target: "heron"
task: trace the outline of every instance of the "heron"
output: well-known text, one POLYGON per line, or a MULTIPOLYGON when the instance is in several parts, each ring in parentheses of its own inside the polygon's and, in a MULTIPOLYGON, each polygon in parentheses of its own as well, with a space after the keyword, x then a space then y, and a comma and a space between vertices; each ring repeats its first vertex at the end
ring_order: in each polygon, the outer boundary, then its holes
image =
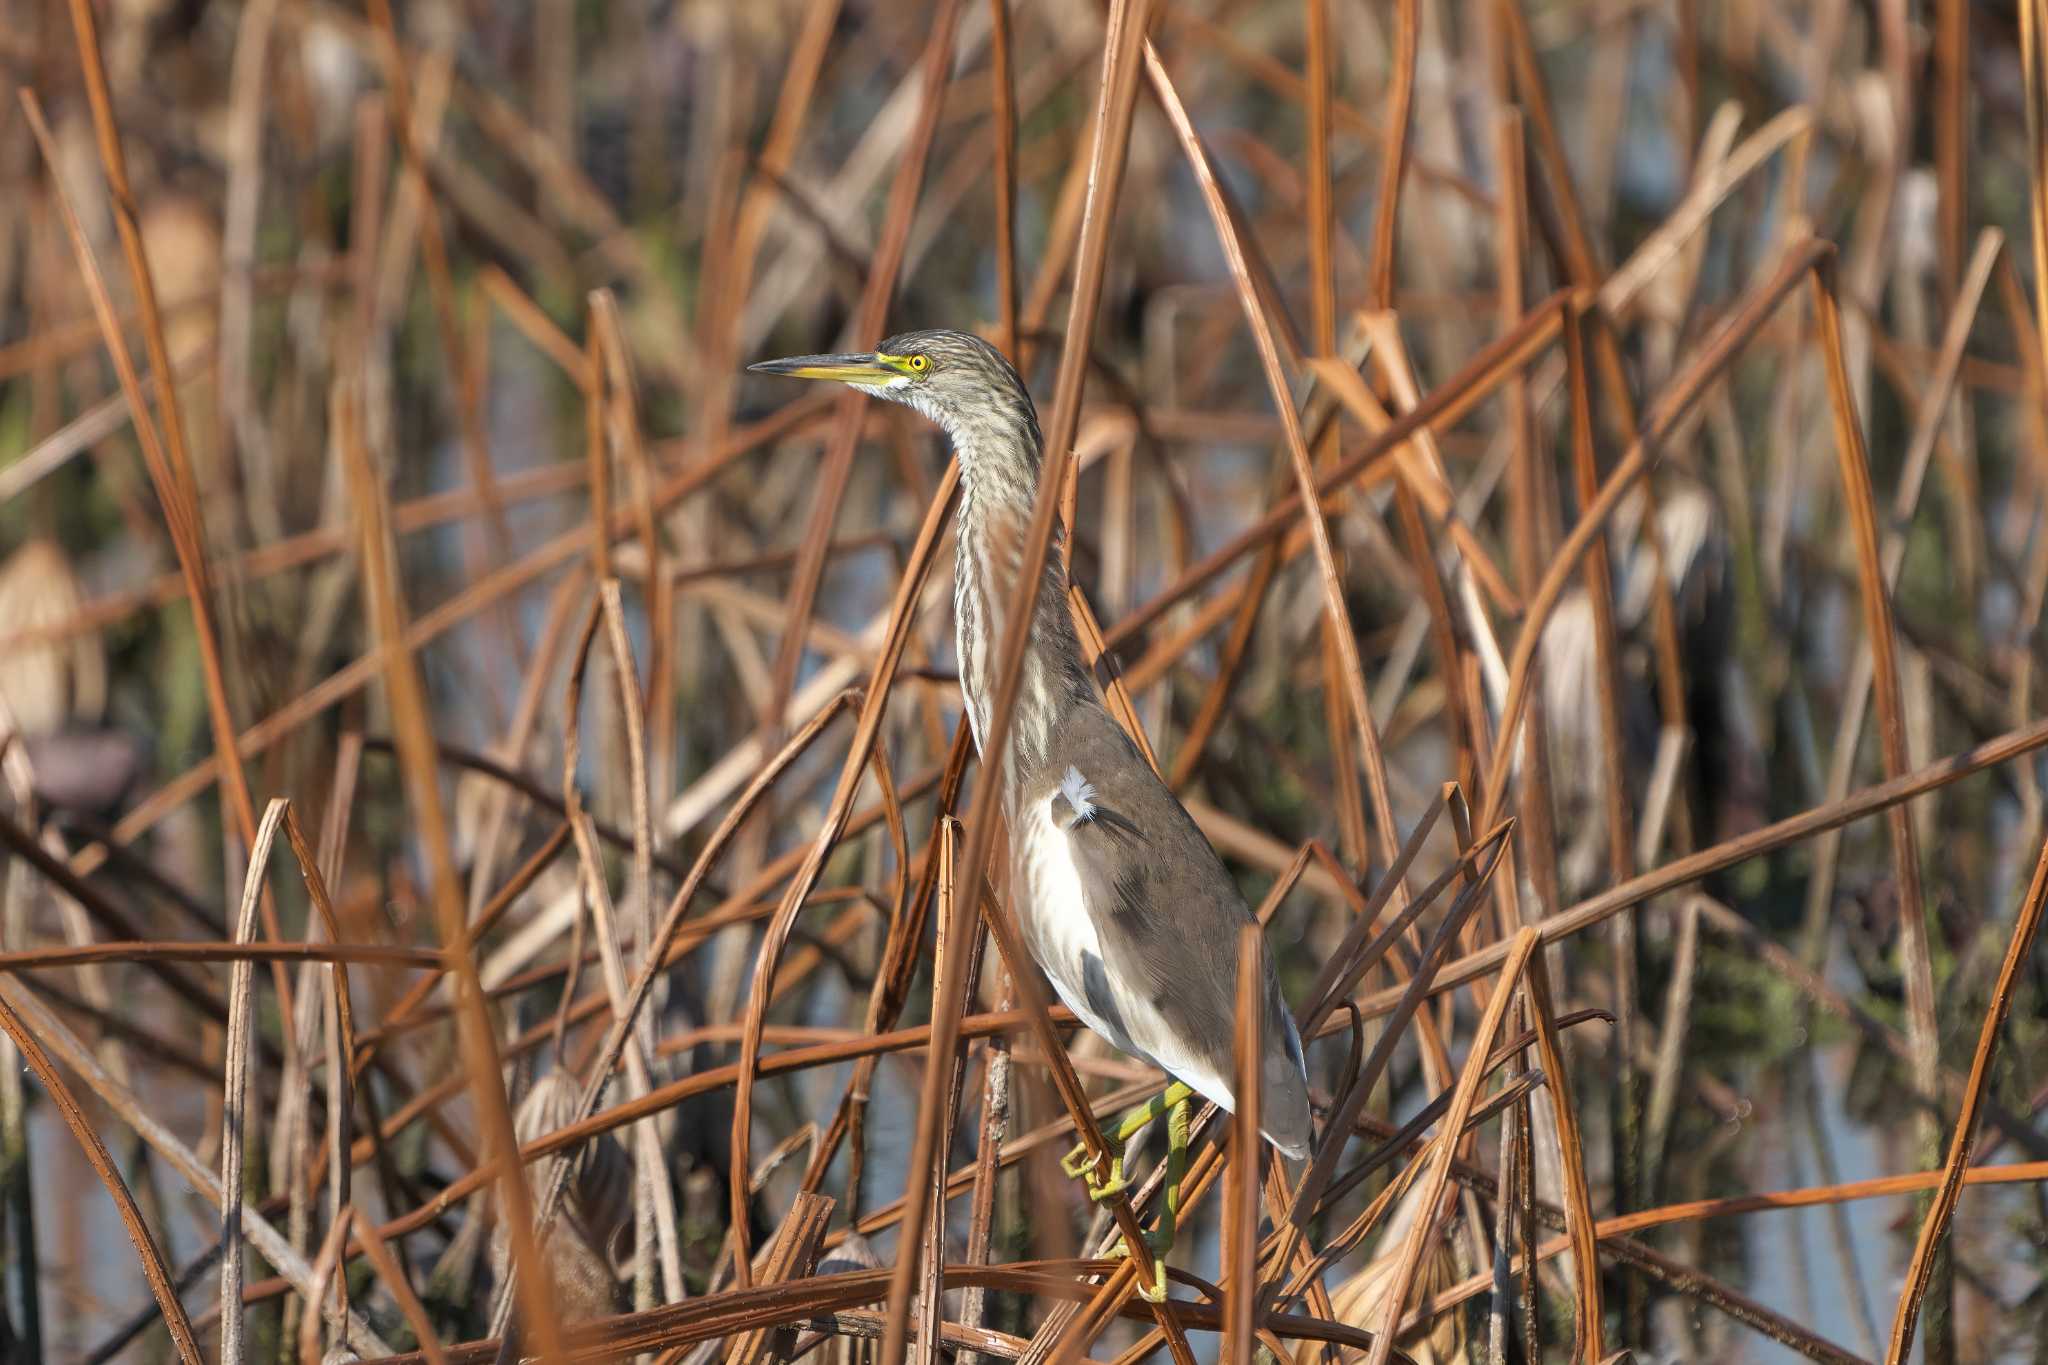
MULTIPOLYGON (((1011 901, 1025 944, 1061 1001, 1097 1035, 1173 1078, 1162 1093, 1127 1116, 1107 1138, 1107 1167, 1077 1146, 1062 1163, 1097 1202, 1129 1186, 1122 1157, 1127 1143, 1163 1114, 1168 1126, 1167 1179, 1159 1226, 1147 1237, 1159 1271, 1147 1297, 1164 1297, 1164 1254, 1173 1246, 1194 1095, 1234 1112, 1235 985, 1240 930, 1253 918, 1215 850, 1098 696, 1069 614, 1066 573, 1056 540, 1035 595, 1016 704, 1000 759, 1003 814, 1011 836, 1011 901)), ((959 459, 962 492, 957 515, 955 605, 958 666, 966 717, 984 764, 995 696, 996 657, 1019 574, 1043 456, 1043 439, 1027 387, 1003 353, 971 333, 942 329, 897 334, 871 353, 798 356, 752 364, 754 372, 839 383, 914 409, 945 431, 959 459)), ((1265 967, 1259 1130, 1283 1155, 1304 1158, 1312 1137, 1304 1053, 1269 958, 1265 967)))

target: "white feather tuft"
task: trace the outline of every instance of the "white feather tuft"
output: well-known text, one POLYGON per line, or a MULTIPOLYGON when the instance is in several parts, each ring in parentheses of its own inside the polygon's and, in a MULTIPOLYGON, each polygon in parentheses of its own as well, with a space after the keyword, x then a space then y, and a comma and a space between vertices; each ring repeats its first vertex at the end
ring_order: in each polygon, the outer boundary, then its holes
POLYGON ((1082 776, 1078 768, 1070 765, 1060 783, 1060 792, 1074 812, 1070 825, 1090 821, 1095 815, 1096 788, 1082 776))

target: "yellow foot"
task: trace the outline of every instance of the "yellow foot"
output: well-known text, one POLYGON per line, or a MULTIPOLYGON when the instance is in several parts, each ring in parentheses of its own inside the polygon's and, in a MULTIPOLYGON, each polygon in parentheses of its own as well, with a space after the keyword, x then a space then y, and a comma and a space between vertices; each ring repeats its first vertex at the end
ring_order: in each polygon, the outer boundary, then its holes
POLYGON ((1068 1177, 1083 1181, 1091 1200, 1099 1202, 1129 1188, 1130 1182, 1124 1173, 1121 1151, 1113 1151, 1109 1156, 1109 1167, 1106 1174, 1097 1174, 1103 1158, 1099 1155, 1089 1156, 1085 1142, 1076 1146, 1061 1159, 1062 1170, 1068 1177))
MULTIPOLYGON (((1150 1303, 1161 1303, 1167 1299, 1167 1256, 1175 1241, 1171 1232, 1146 1232, 1144 1237, 1153 1266, 1152 1284, 1141 1283, 1136 1289, 1140 1296, 1150 1303)), ((1120 1240, 1108 1252, 1109 1259, 1125 1259, 1131 1254, 1125 1241, 1120 1240)))

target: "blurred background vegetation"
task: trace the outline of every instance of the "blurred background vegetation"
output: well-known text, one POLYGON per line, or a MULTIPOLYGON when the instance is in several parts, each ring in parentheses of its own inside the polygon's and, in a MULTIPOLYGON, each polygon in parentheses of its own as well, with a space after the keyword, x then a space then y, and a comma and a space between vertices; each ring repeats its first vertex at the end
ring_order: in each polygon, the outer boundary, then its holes
MULTIPOLYGON (((0 113, 0 697, 14 849, 0 947, 231 937, 247 834, 218 766, 222 716, 242 734, 252 809, 286 796, 316 841, 351 943, 435 946, 431 831, 395 757, 352 460, 374 474, 471 915, 550 835, 579 726, 574 777, 632 936, 782 742, 865 682, 942 468, 943 444, 908 412, 838 407, 742 373, 747 361, 855 347, 901 327, 967 327, 1008 343, 1047 407, 1070 290, 1100 86, 1104 8, 1088 0, 113 0, 92 6, 129 202, 162 323, 148 326, 81 60, 77 9, 52 0, 0 4, 0 63, 47 117, 48 151, 11 99, 0 113), (206 620, 110 359, 78 248, 103 272, 159 426, 183 434, 206 620), (578 715, 567 709, 578 627, 614 574, 643 699, 624 706, 601 629, 578 715), (87 903, 20 856, 23 839, 98 889, 87 903), (644 767, 652 870, 635 871, 635 786, 644 767), (1004 216, 1005 165, 1014 165, 1014 224, 1004 216)), ((1615 635, 1576 574, 1538 651, 1531 724, 1508 811, 1519 817, 1504 893, 1526 922, 2007 733, 2029 736, 2012 758, 1916 798, 1909 889, 1884 820, 1769 845, 1648 900, 1555 951, 1565 1002, 1621 1017, 1570 1031, 1575 1093, 1600 1214, 1937 1168, 2042 836, 2038 618, 2048 585, 2039 85, 2023 51, 2021 5, 1960 0, 1188 0, 1159 5, 1152 33, 1252 250, 1258 301, 1305 412, 1330 404, 1306 357, 1331 353, 1362 370, 1396 412, 1415 403, 1383 366, 1397 346, 1422 394, 1452 378, 1556 290, 1576 288, 1619 363, 1594 383, 1596 476, 1625 452, 1636 413, 1650 409, 1807 232, 1833 244, 1843 354, 1888 555, 1894 690, 1872 668, 1825 348, 1804 290, 1794 291, 1657 444, 1604 537, 1615 635), (1925 1096, 1922 1047, 1950 1076, 1925 1096)), ((1160 761, 1257 904, 1306 840, 1332 851, 1287 895, 1268 930, 1292 1000, 1321 970, 1352 913, 1340 880, 1371 888, 1385 867, 1310 555, 1286 539, 1119 629, 1292 487, 1288 456, 1239 297, 1195 176, 1154 95, 1141 91, 1088 358, 1076 453, 1073 569, 1160 761)), ((1396 843, 1459 780, 1476 807, 1525 607, 1584 503, 1561 347, 1326 507, 1385 756, 1396 843)), ((846 725, 809 747, 748 813, 699 906, 755 906, 692 944, 659 999, 654 1084, 731 1062, 756 967, 781 971, 770 1044, 924 1022, 930 973, 912 962, 906 1002, 872 1005, 933 821, 956 719, 949 554, 919 604, 909 654, 890 697, 880 761, 903 796, 907 846, 870 818, 839 845, 775 959, 763 961, 759 926, 817 833, 845 753, 846 725)), ((75 1360, 106 1346, 163 1358, 155 1309, 89 1168, 9 1051, 6 1329, 15 1348, 75 1360)), ((1925 1202, 1894 1197, 1682 1222, 1641 1235, 1849 1358, 1879 1358, 1925 1202)), ((220 1149, 222 1025, 134 961, 16 974, 209 1164, 220 1149)), ((2039 1182, 1971 1191, 1921 1329, 1925 1359, 2048 1360, 2048 1209, 2039 1182)), ((319 1011, 282 1014, 268 966, 256 971, 260 1037, 305 1041, 309 1080, 273 1056, 256 1076, 248 1190, 271 1201, 309 1261, 328 1227, 319 1011)), ((586 955, 573 854, 551 860, 475 946, 501 1041, 546 1039, 567 964, 586 955)), ((1815 1348, 1756 1331, 1670 1278, 1610 1265, 1608 1342, 1643 1359, 1775 1360, 1815 1348)), ((658 1132, 693 1295, 730 1274, 725 1185, 735 1162, 728 1091, 665 1112, 658 1132)), ((772 1240, 852 1074, 850 1062, 762 1080, 748 1165, 764 1174, 752 1245, 772 1240)), ((2048 1150, 2040 971, 2029 963, 1983 1092, 1987 1147, 2005 1160, 2048 1150)), ((885 1058, 864 1131, 820 1162, 840 1219, 868 1215, 898 1193, 921 1065, 885 1058)), ((465 1095, 357 1172, 356 1197, 394 1219, 473 1166, 482 1121, 465 1095)), ((431 1221, 398 1245, 448 1341, 487 1330, 481 1203, 431 1221)), ((87 1102, 174 1270, 218 1237, 217 1215, 102 1099, 87 1102)), ((1073 1255, 1089 1211, 1032 1154, 1005 1175, 993 1213, 996 1260, 1073 1255)), ((413 1032, 361 1081, 356 1126, 380 1125, 456 1066, 452 1029, 413 1032)), ((1377 1326, 1394 1232, 1336 1263, 1330 1308, 1377 1326)), ((1468 1190, 1432 1257, 1432 1285, 1487 1271, 1491 1220, 1468 1190)), ((1374 1110, 1398 1121, 1450 1082, 1420 1041, 1397 1054, 1374 1110)), ((1418 1360, 1482 1358, 1485 1296, 1406 1345, 1418 1360)), ((589 1057, 605 1013, 505 1072, 515 1107, 551 1069, 589 1057)), ((356 1029, 374 1029, 417 977, 410 967, 354 972, 356 1029)), ((947 1309, 1028 1338, 1054 1310, 1023 1292, 947 1309)), ((1021 1134, 1062 1114, 1036 1066, 1022 1066, 1006 1123, 1021 1134)), ((326 937, 295 876, 271 878, 283 935, 326 937)), ((353 1263, 359 1306, 398 1344, 411 1340, 395 1304, 353 1263)), ((593 1311, 634 1306, 625 1251, 595 1273, 593 1311)), ((972 1160, 987 1044, 977 1041, 955 1160, 972 1160)), ((1570 1337, 1570 1272, 1545 1273, 1554 1358, 1570 1337)), ((1348 414, 1314 447, 1320 462, 1363 450, 1372 433, 1348 414)), ((1461 1056, 1477 1013, 1463 996, 1427 1007, 1461 1056)), ((1139 1075, 1092 1040, 1073 1044, 1104 1090, 1139 1075)), ((251 1312, 264 1351, 292 1351, 299 1318, 251 1312)), ((1414 884, 1458 853, 1447 821, 1427 841, 1414 884)), ((1346 1043, 1311 1054, 1324 1093, 1341 1088, 1346 1043)), ((1333 1234, 1379 1190, 1374 1181, 1322 1212, 1333 1234)), ((1218 1248, 1206 1231, 1184 1255, 1213 1278, 1218 1248)), ((1400 955, 1366 977, 1363 994, 1400 984, 1400 955)), ((324 969, 282 972, 317 1000, 324 969)), ((1498 1123, 1468 1155, 1492 1170, 1498 1123)))

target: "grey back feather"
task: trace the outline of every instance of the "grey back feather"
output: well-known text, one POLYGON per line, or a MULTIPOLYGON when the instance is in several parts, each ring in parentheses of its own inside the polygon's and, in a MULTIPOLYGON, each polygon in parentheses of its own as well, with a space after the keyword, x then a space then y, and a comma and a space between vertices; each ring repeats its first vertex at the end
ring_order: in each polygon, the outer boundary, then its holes
MULTIPOLYGON (((1088 911, 1102 948, 1104 974, 1125 994, 1146 1000, 1178 1042, 1226 1082, 1233 1074, 1235 995, 1239 929, 1253 919, 1208 840, 1106 710, 1098 704, 1074 706, 1055 728, 1048 759, 1019 806, 1050 798, 1055 820, 1066 814, 1068 835, 1088 911), (1072 772, 1087 784, 1085 819, 1075 805, 1072 772)), ((1292 1155, 1305 1154, 1311 1130, 1301 1046, 1270 966, 1266 974, 1261 1126, 1269 1138, 1292 1155)), ((1150 1052, 1137 1011, 1116 1011, 1134 1043, 1150 1052)))

